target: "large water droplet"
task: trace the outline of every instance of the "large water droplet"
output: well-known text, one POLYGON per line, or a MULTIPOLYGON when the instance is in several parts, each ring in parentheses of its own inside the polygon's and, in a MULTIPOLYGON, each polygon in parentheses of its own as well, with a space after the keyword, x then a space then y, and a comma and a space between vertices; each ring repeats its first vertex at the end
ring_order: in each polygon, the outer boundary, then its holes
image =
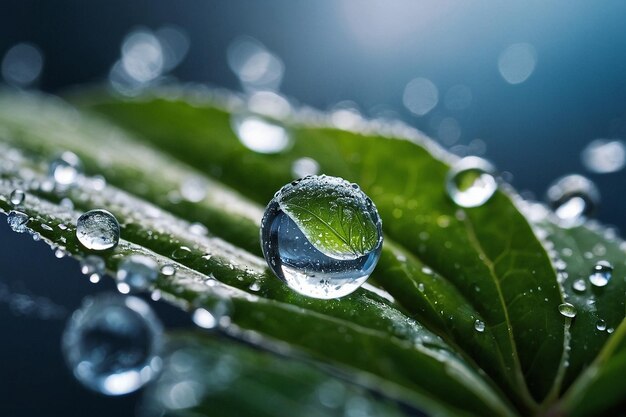
POLYGON ((57 186, 61 188, 67 188, 75 185, 82 172, 82 163, 76 154, 68 151, 64 152, 51 162, 49 168, 49 175, 54 181, 57 186))
POLYGON ((68 364, 77 379, 88 388, 106 395, 123 395, 134 391, 153 379, 160 370, 161 364, 159 353, 162 343, 162 326, 147 303, 136 297, 124 297, 108 294, 86 299, 80 309, 73 314, 65 330, 63 337, 63 353, 68 364))
POLYGON ((7 218, 7 222, 11 229, 15 232, 19 233, 23 233, 27 231, 27 224, 29 220, 29 216, 22 212, 14 210, 9 212, 7 218))
POLYGON ((583 151, 581 157, 586 168, 590 171, 596 173, 610 173, 618 171, 622 169, 626 163, 626 147, 622 141, 618 140, 613 140, 609 141, 601 139, 598 139, 591 142, 583 151))
POLYGON ((113 248, 118 244, 120 236, 120 227, 118 222, 114 215, 105 210, 100 209, 96 209, 87 212, 80 216, 77 222, 76 229, 76 235, 80 243, 86 248, 92 250, 105 250, 113 248))
POLYGON ((563 303, 558 306, 558 308, 559 312, 564 316, 570 318, 576 317, 577 311, 575 307, 575 306, 569 303, 563 303))
POLYGON ((613 266, 609 262, 605 261, 599 261, 594 267, 592 272, 589 277, 591 284, 597 287, 603 287, 608 284, 612 277, 613 266))
POLYGON ((138 292, 145 291, 151 288, 158 276, 158 265, 153 259, 147 256, 134 254, 127 257, 122 260, 119 266, 117 274, 117 285, 118 289, 121 293, 138 292))
POLYGON ((477 332, 484 332, 485 328, 485 323, 482 321, 477 319, 474 323, 474 327, 477 332))
POLYGON ((454 202, 459 206, 467 208, 481 206, 489 200, 497 189, 497 183, 493 174, 495 170, 493 166, 488 162, 478 157, 466 157, 456 163, 450 170, 447 176, 446 183, 446 188, 449 195, 454 202))
POLYGON ((588 179, 579 175, 568 175, 557 180, 550 186, 547 192, 547 198, 557 217, 563 222, 565 226, 572 226, 577 225, 584 221, 586 217, 592 214, 599 202, 600 198, 599 192, 594 184, 588 179))
POLYGON ((16 189, 11 192, 10 197, 10 202, 13 206, 17 206, 21 205, 24 201, 25 197, 25 194, 23 190, 19 189, 16 189))
POLYGON ((285 186, 276 194, 267 207, 262 221, 261 240, 264 256, 273 272, 291 288, 304 295, 326 299, 344 296, 356 290, 370 275, 379 259, 382 245, 382 229, 380 217, 373 203, 358 187, 340 178, 323 176, 310 176, 285 186))

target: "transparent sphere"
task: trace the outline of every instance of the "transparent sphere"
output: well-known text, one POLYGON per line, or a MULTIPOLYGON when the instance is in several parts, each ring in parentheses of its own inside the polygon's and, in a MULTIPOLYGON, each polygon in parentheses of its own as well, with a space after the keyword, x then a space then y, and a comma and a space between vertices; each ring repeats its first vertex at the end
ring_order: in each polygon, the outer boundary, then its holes
POLYGON ((159 373, 161 366, 160 352, 162 343, 162 326, 146 302, 136 297, 125 297, 112 294, 105 294, 94 298, 87 298, 79 310, 74 313, 70 319, 63 335, 63 352, 67 363, 77 379, 88 388, 106 395, 122 395, 135 391, 153 379, 159 373))
POLYGON ((264 256, 273 272, 291 288, 301 294, 311 297, 324 299, 337 298, 350 294, 365 282, 374 269, 379 259, 383 241, 381 220, 374 204, 356 185, 339 178, 322 175, 307 177, 284 186, 268 204, 263 218, 261 230, 261 243, 264 256))
POLYGON ((594 183, 590 180, 580 175, 572 174, 557 179, 549 188, 547 192, 547 196, 548 202, 558 218, 564 226, 574 226, 581 223, 594 212, 600 201, 600 194, 594 183))
POLYGON ((466 157, 454 164, 448 173, 446 180, 446 190, 451 199, 459 206, 467 208, 482 206, 491 198, 497 189, 497 182, 493 174, 495 170, 491 164, 483 159, 476 157, 466 157))
POLYGON ((118 222, 113 214, 105 210, 99 209, 95 209, 87 212, 80 216, 77 222, 76 229, 76 235, 79 241, 85 248, 98 251, 110 249, 118 245, 120 234, 120 227, 118 222))

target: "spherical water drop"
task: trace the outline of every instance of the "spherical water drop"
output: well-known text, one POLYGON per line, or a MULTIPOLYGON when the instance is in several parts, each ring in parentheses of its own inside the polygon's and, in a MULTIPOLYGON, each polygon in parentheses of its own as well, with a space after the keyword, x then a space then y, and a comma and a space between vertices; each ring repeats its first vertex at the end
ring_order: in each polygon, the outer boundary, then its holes
POLYGON ((120 236, 120 227, 118 222, 114 215, 105 210, 100 209, 96 209, 87 212, 80 216, 77 222, 76 229, 76 235, 79 241, 85 248, 98 251, 110 249, 114 247, 118 244, 120 236))
POLYGON ((474 323, 474 327, 477 332, 484 332, 485 328, 485 323, 482 321, 477 319, 474 323))
POLYGON ((160 270, 161 274, 165 276, 172 276, 176 273, 176 269, 174 265, 170 264, 165 264, 167 265, 163 265, 160 270))
POLYGON ((613 333, 615 329, 611 327, 609 327, 606 329, 607 333, 611 334, 613 333))
POLYGON ((594 184, 586 178, 579 175, 568 175, 557 180, 550 186, 547 192, 547 198, 549 203, 556 215, 565 225, 570 227, 582 223, 595 209, 599 202, 600 198, 599 192, 594 184))
POLYGON ((599 261, 594 267, 592 272, 589 278, 590 283, 597 287, 603 287, 608 284, 612 277, 613 266, 609 262, 605 261, 599 261))
POLYGON ((455 164, 450 170, 447 176, 446 183, 446 188, 449 196, 459 206, 468 208, 480 206, 484 204, 490 199, 497 189, 497 183, 494 177, 495 168, 488 162, 478 157, 466 157, 455 164))
POLYGON ((52 161, 49 167, 49 175, 54 181, 57 186, 61 188, 67 188, 75 185, 82 172, 82 164, 78 156, 71 152, 66 151, 52 161))
POLYGON ((577 312, 576 308, 571 304, 569 303, 563 303, 558 306, 558 308, 559 312, 564 316, 569 318, 573 318, 576 316, 577 312))
POLYGON ((366 281, 379 259, 383 241, 381 221, 374 204, 359 188, 340 178, 324 176, 310 176, 285 186, 277 193, 266 208, 261 227, 261 243, 265 259, 274 273, 292 289, 306 296, 325 299, 341 297, 351 293, 366 281))
POLYGON ((25 197, 25 192, 20 189, 16 189, 11 192, 10 197, 10 202, 13 206, 17 206, 21 205, 24 201, 25 197))
POLYGON ((161 360, 158 355, 162 344, 162 326, 147 303, 136 297, 127 297, 105 294, 93 299, 89 298, 83 303, 82 307, 73 314, 65 330, 63 337, 63 351, 66 361, 77 379, 88 388, 106 395, 122 395, 135 391, 154 378, 159 373, 161 360))
POLYGON ((7 222, 11 229, 15 232, 19 233, 23 233, 27 231, 27 224, 29 220, 29 216, 22 212, 14 210, 9 212, 7 218, 7 222))
POLYGON ((603 320, 601 319, 596 322, 596 328, 601 331, 607 330, 606 329, 606 322, 603 320))
POLYGON ((587 288, 587 285, 584 279, 577 279, 572 283, 572 287, 574 290, 575 291, 579 293, 585 292, 587 288))
POLYGON ((230 315, 232 314, 233 308, 232 302, 227 295, 214 290, 213 292, 206 294, 199 300, 196 303, 199 307, 194 310, 192 314, 192 321, 198 326, 205 329, 212 329, 218 326, 227 326, 230 322, 230 315))
POLYGON ((117 280, 118 290, 123 293, 146 291, 151 288, 158 276, 158 265, 153 259, 147 256, 134 254, 125 258, 121 262, 116 276, 117 280))

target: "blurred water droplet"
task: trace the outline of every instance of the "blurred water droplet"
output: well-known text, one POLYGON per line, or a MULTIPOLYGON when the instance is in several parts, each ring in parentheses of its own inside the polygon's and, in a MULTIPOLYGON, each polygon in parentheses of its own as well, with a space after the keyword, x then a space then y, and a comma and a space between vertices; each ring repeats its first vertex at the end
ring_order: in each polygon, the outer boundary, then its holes
POLYGON ((76 154, 66 151, 53 160, 51 162, 49 168, 49 176, 54 182, 54 183, 58 188, 65 189, 76 184, 82 172, 82 163, 76 154))
POLYGON ((340 178, 321 175, 303 178, 283 187, 268 204, 262 221, 261 242, 265 259, 273 272, 291 288, 299 293, 310 297, 327 299, 341 297, 353 292, 366 281, 379 259, 382 245, 382 229, 380 217, 373 203, 358 187, 340 178), (316 211, 316 218, 324 217, 332 220, 335 228, 350 228, 357 215, 360 223, 359 234, 353 234, 349 242, 343 237, 339 238, 317 222, 311 223, 310 210, 316 211))
POLYGON ((8 84, 17 87, 27 87, 37 81, 42 71, 44 61, 42 51, 36 46, 29 43, 18 43, 8 50, 4 56, 0 68, 4 81, 8 84))
POLYGON ((141 299, 134 297, 124 297, 108 294, 86 299, 80 309, 74 313, 68 323, 63 335, 63 352, 67 363, 77 379, 85 386, 97 392, 107 395, 122 395, 135 391, 153 379, 160 372, 161 362, 159 355, 162 343, 162 326, 148 305, 141 299))
POLYGON ((240 117, 234 116, 232 125, 235 132, 241 143, 251 150, 257 152, 265 154, 270 154, 279 153, 285 150, 291 143, 291 138, 285 128, 276 124, 267 121, 259 117, 254 116, 240 117))
POLYGON ((114 215, 105 210, 100 209, 96 209, 87 212, 80 216, 76 225, 76 235, 80 243, 87 249, 99 251, 114 248, 118 244, 120 236, 120 227, 118 222, 114 215))
POLYGON ((576 292, 581 293, 586 291, 587 287, 585 280, 581 279, 577 279, 572 283, 572 287, 576 292))
POLYGON ((500 55, 498 61, 498 68, 501 75, 505 81, 511 84, 519 84, 524 82, 531 76, 535 69, 537 61, 537 54, 535 49, 531 44, 525 43, 518 43, 508 46, 500 55))
POLYGON ((447 175, 446 184, 446 190, 451 199, 459 206, 468 208, 480 206, 484 204, 490 199, 497 189, 497 183, 494 177, 494 168, 489 162, 477 157, 466 157, 454 164, 447 175))
POLYGON ((186 246, 181 246, 177 248, 172 252, 172 259, 176 260, 180 260, 189 258, 191 256, 192 252, 190 248, 186 246))
POLYGON ((577 312, 576 308, 571 304, 569 303, 563 303, 558 306, 559 313, 564 316, 569 318, 573 318, 576 316, 577 312))
POLYGON ((548 202, 564 226, 571 227, 582 223, 587 217, 593 213, 600 200, 600 195, 595 185, 588 179, 582 176, 573 174, 565 176, 558 179, 548 188, 547 195, 548 202))
POLYGON ((9 200, 10 202, 13 206, 17 206, 21 205, 24 201, 25 197, 25 192, 20 189, 16 189, 11 192, 9 200))
POLYGON ((227 60, 230 68, 236 74, 245 90, 277 90, 282 80, 284 69, 283 62, 275 55, 268 51, 265 46, 255 39, 248 37, 241 37, 232 42, 227 51, 227 60))
POLYGON ((147 256, 136 254, 125 257, 120 263, 116 274, 118 289, 122 284, 122 293, 147 291, 152 287, 158 276, 158 265, 153 259, 147 256))
POLYGON ((161 46, 163 58, 163 71, 165 72, 170 71, 179 65, 188 53, 190 41, 188 36, 182 28, 175 26, 167 25, 156 30, 155 34, 161 46))
POLYGON ((251 112, 261 114, 261 115, 277 119, 283 119, 289 116, 292 110, 291 105, 287 99, 277 93, 270 91, 257 91, 250 95, 248 99, 248 108, 251 112))
POLYGON ((232 302, 227 296, 213 292, 204 295, 198 302, 199 307, 194 310, 192 314, 192 321, 198 326, 205 329, 212 329, 218 326, 224 326, 230 324, 230 315, 232 314, 233 308, 232 302))
POLYGON ((80 264, 81 268, 81 273, 89 277, 90 281, 93 283, 97 283, 104 274, 105 270, 105 261, 101 257, 94 255, 88 255, 82 260, 80 264))
POLYGON ((199 236, 206 236, 208 235, 208 231, 207 227, 200 223, 191 223, 189 227, 189 232, 194 235, 199 236))
POLYGON ((613 333, 615 329, 611 327, 609 327, 606 329, 607 333, 611 334, 613 333))
POLYGON ((438 137, 441 142, 445 145, 449 146, 454 144, 460 139, 461 135, 461 130, 460 126, 458 122, 455 118, 447 117, 442 119, 439 125, 437 132, 438 137))
POLYGON ((206 180, 201 177, 195 176, 191 176, 184 179, 181 184, 180 192, 182 197, 188 201, 196 203, 201 201, 207 196, 208 188, 208 184, 206 180))
POLYGON ((596 328, 601 331, 607 330, 606 329, 606 323, 604 320, 600 319, 596 322, 596 328))
POLYGON ((594 267, 592 272, 589 277, 591 284, 597 287, 603 287, 607 285, 612 278, 613 266, 609 262, 605 261, 599 261, 594 267))
POLYGON ((29 220, 29 216, 21 211, 11 210, 7 217, 7 222, 11 229, 15 232, 19 233, 23 233, 27 231, 27 224, 29 220))
POLYGON ((121 50, 122 54, 121 61, 122 66, 128 75, 140 83, 145 83, 154 80, 162 74, 164 64, 162 47, 159 41, 151 32, 144 30, 139 30, 133 32, 126 36, 122 44, 121 50))
POLYGON ((623 169, 626 162, 626 148, 623 142, 619 140, 611 140, 597 139, 588 144, 581 154, 582 162, 589 171, 595 173, 611 173, 623 169))
POLYGON ((318 163, 313 158, 304 157, 295 160, 292 165, 292 169, 291 170, 293 178, 297 179, 299 178, 303 178, 310 175, 316 175, 319 173, 320 167, 318 163))
POLYGON ((485 323, 482 321, 477 319, 476 321, 475 319, 474 326, 475 330, 482 333, 485 329, 485 323))
POLYGON ((176 272, 176 268, 174 265, 170 264, 165 264, 167 265, 163 265, 160 269, 161 274, 165 276, 173 276, 176 272))
POLYGON ((417 116, 423 116, 430 112, 437 104, 439 99, 438 89, 433 82, 425 78, 415 78, 406 85, 403 95, 403 103, 406 108, 417 116))

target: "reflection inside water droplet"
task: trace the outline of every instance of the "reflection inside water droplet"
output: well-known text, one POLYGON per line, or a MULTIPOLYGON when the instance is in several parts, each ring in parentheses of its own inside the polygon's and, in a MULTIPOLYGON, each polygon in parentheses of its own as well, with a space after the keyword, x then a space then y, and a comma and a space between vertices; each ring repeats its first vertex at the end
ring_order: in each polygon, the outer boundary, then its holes
POLYGON ((494 168, 489 162, 477 157, 466 157, 454 164, 447 175, 446 182, 446 190, 451 199, 459 206, 468 208, 480 206, 484 204, 490 199, 497 189, 497 183, 494 177, 494 168))

